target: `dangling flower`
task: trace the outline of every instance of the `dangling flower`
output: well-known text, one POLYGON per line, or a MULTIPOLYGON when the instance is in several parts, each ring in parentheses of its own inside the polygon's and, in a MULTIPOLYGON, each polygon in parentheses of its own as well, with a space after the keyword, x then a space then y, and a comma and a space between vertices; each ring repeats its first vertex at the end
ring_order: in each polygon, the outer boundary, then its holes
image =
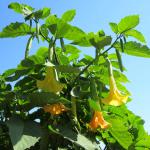
POLYGON ((46 91, 47 92, 52 92, 57 93, 61 91, 63 89, 64 85, 64 84, 61 83, 57 80, 55 68, 53 67, 47 67, 46 70, 46 74, 45 79, 41 81, 42 80, 37 80, 37 87, 41 89, 46 91))
POLYGON ((68 107, 67 109, 62 103, 58 103, 54 104, 48 104, 43 107, 44 111, 52 114, 53 115, 58 115, 66 111, 68 111, 68 107))
POLYGON ((111 64, 109 64, 110 66, 109 65, 110 69, 109 67, 110 77, 109 81, 110 83, 110 90, 109 94, 107 98, 102 99, 102 102, 105 104, 116 106, 119 106, 127 102, 128 98, 128 95, 122 95, 117 88, 116 83, 114 78, 111 64))
POLYGON ((113 76, 110 76, 110 90, 109 94, 107 98, 102 99, 102 102, 105 104, 116 106, 119 106, 127 102, 128 98, 128 95, 122 95, 117 88, 115 81, 113 76))
POLYGON ((89 124, 89 127, 93 130, 98 128, 99 126, 103 129, 105 129, 109 127, 110 126, 110 122, 109 124, 108 122, 104 120, 102 113, 103 112, 97 111, 95 111, 92 119, 89 124))

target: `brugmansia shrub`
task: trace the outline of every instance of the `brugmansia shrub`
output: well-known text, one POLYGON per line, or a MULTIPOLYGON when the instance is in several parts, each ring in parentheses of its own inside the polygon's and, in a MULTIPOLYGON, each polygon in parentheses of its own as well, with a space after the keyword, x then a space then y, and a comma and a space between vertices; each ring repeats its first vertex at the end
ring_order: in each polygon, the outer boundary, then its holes
POLYGON ((150 58, 150 50, 145 44, 144 36, 135 28, 139 23, 139 15, 133 15, 123 18, 119 23, 111 23, 109 24, 116 37, 114 38, 106 35, 104 31, 100 30, 96 33, 86 33, 78 27, 70 24, 76 14, 75 10, 70 10, 66 12, 60 17, 50 13, 50 8, 45 8, 37 10, 28 5, 16 3, 11 3, 8 7, 14 11, 23 15, 25 22, 18 22, 12 23, 5 27, 0 33, 0 38, 13 38, 23 36, 28 36, 29 38, 26 45, 24 58, 16 68, 6 70, 0 77, 0 115, 1 119, 0 126, 0 149, 5 150, 32 150, 79 149, 84 149, 91 150, 102 149, 102 142, 105 150, 150 150, 150 137, 144 129, 143 125, 144 121, 129 110, 126 105, 131 99, 130 93, 123 84, 129 81, 123 72, 126 70, 122 63, 121 57, 122 53, 135 56, 150 58), (43 42, 47 43, 45 47, 41 47, 32 55, 29 54, 34 39, 39 43, 43 42), (82 47, 91 47, 91 51, 95 51, 95 56, 85 55, 81 55, 81 51, 82 47), (131 41, 127 38, 132 36, 137 41, 131 41))

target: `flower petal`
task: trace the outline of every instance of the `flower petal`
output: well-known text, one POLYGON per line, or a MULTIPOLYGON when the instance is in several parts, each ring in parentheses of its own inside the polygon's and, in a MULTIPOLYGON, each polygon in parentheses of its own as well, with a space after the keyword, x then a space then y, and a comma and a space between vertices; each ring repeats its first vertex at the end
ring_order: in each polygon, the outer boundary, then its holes
POLYGON ((109 127, 111 125, 109 123, 105 121, 103 117, 102 112, 98 111, 96 111, 95 110, 94 115, 92 119, 89 124, 89 125, 92 130, 98 128, 99 126, 103 129, 105 129, 109 127))
POLYGON ((48 104, 43 107, 44 111, 52 114, 53 115, 58 115, 62 113, 64 113, 62 112, 69 110, 61 103, 58 103, 54 104, 50 104, 52 105, 48 104))
POLYGON ((122 95, 117 88, 115 81, 113 76, 110 76, 110 90, 109 94, 107 98, 102 99, 102 102, 105 104, 116 106, 119 106, 127 102, 128 98, 128 95, 122 95))

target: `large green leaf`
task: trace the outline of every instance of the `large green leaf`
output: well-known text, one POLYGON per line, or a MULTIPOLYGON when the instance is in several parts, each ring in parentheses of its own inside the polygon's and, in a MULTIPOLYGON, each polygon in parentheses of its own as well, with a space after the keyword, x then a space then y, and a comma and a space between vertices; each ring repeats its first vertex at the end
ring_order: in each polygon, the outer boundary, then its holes
POLYGON ((15 116, 10 119, 10 120, 6 122, 9 128, 9 134, 11 139, 12 145, 13 143, 14 150, 24 150, 32 146, 37 142, 38 142, 39 139, 42 135, 42 129, 38 123, 31 121, 24 121, 18 117, 15 116))
POLYGON ((149 148, 150 150, 150 136, 146 135, 148 136, 143 136, 143 138, 136 143, 135 146, 136 147, 142 147, 149 148))
POLYGON ((69 10, 64 13, 61 18, 65 21, 68 22, 72 21, 74 17, 76 14, 76 10, 72 9, 73 10, 69 10))
POLYGON ((46 47, 41 47, 36 51, 36 55, 41 56, 46 58, 47 56, 48 58, 48 48, 46 47))
POLYGON ((146 42, 144 37, 142 33, 134 29, 130 30, 126 32, 125 33, 126 36, 130 36, 135 38, 141 42, 145 42, 144 43, 146 42))
POLYGON ((109 118, 106 120, 112 124, 112 126, 109 130, 112 135, 118 142, 121 146, 127 150, 129 146, 133 143, 132 139, 132 135, 128 132, 128 129, 124 124, 123 120, 122 120, 118 118, 109 118))
POLYGON ((57 24, 57 28, 56 37, 59 38, 64 37, 64 35, 68 32, 69 32, 71 26, 64 21, 63 20, 59 20, 57 24))
POLYGON ((53 35, 54 35, 58 38, 64 37, 65 38, 69 40, 75 40, 79 39, 84 36, 85 36, 84 30, 83 32, 80 28, 79 28, 75 26, 73 26, 69 24, 65 21, 62 19, 57 18, 55 15, 53 15, 49 16, 46 20, 46 24, 49 29, 53 35))
POLYGON ((23 133, 24 128, 24 124, 23 120, 22 120, 18 117, 15 116, 13 117, 8 121, 6 123, 9 129, 9 133, 11 140, 12 144, 15 145, 16 145, 21 138, 23 133))
MULTIPOLYGON (((127 53, 125 54, 141 57, 150 58, 150 48, 149 48, 145 45, 141 45, 140 43, 129 41, 131 42, 126 42, 128 43, 124 44, 124 53, 127 53)), ((121 49, 120 44, 116 44, 115 47, 116 48, 120 50, 121 52, 121 49)))
POLYGON ((121 19, 121 20, 118 25, 118 29, 119 33, 121 33, 129 30, 135 27, 139 24, 139 16, 137 15, 133 15, 129 16, 124 17, 126 18, 121 19))
POLYGON ((65 45, 65 51, 66 49, 65 53, 68 54, 80 53, 82 51, 80 50, 76 47, 72 45, 65 45))
POLYGON ((27 35, 32 34, 32 32, 29 25, 28 25, 24 23, 15 22, 17 23, 12 23, 4 28, 2 31, 1 33, 0 31, 0 38, 10 38, 11 37, 12 38, 20 36, 24 36, 27 35))
POLYGON ((77 40, 85 36, 85 32, 79 28, 75 26, 70 26, 69 30, 68 31, 64 36, 64 38, 68 39, 69 40, 77 40))
POLYGON ((21 14, 28 15, 31 13, 32 13, 33 9, 34 10, 31 6, 24 4, 20 4, 16 2, 13 2, 9 4, 8 7, 8 8, 12 9, 16 12, 21 14))
POLYGON ((65 124, 62 126, 57 126, 57 129, 60 129, 56 131, 57 130, 55 130, 50 126, 49 125, 49 129, 53 132, 62 136, 66 139, 67 139, 77 145, 78 145, 86 150, 93 150, 98 149, 98 146, 85 136, 79 133, 78 134, 74 131, 71 129, 71 125, 69 124, 65 124))

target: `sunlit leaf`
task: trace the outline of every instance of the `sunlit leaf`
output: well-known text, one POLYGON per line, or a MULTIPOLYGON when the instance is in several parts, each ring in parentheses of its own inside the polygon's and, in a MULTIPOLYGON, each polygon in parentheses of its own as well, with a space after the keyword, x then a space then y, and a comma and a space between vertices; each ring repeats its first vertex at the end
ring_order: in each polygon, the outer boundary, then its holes
POLYGON ((42 129, 38 123, 31 121, 24 121, 21 119, 17 117, 13 117, 8 121, 6 122, 9 128, 9 132, 13 146, 14 150, 23 150, 28 148, 32 146, 37 142, 38 142, 38 141, 42 134, 42 129))
POLYGON ((118 25, 118 29, 119 33, 125 32, 135 27, 139 24, 139 16, 137 15, 130 15, 132 16, 127 16, 122 19, 121 20, 118 25))
MULTIPOLYGON (((150 58, 150 49, 145 45, 141 45, 140 43, 129 41, 131 42, 126 42, 128 43, 124 44, 124 53, 127 53, 125 54, 141 57, 150 58)), ((116 48, 119 50, 121 50, 120 44, 116 44, 115 47, 116 48)))
POLYGON ((113 32, 117 34, 118 32, 118 25, 115 23, 112 22, 110 23, 109 24, 113 32))
POLYGON ((132 135, 128 132, 128 128, 124 125, 123 121, 119 119, 112 118, 108 119, 107 117, 107 119, 112 125, 112 126, 109 130, 112 135, 118 142, 123 148, 128 149, 128 148, 132 143, 133 142, 132 139, 132 135))
POLYGON ((12 23, 4 28, 3 29, 1 33, 0 31, 0 38, 10 38, 11 37, 12 38, 20 36, 24 36, 27 35, 32 34, 30 27, 30 26, 24 23, 23 23, 15 22, 17 23, 12 23))
POLYGON ((27 15, 31 14, 34 9, 34 8, 31 7, 31 6, 24 4, 20 4, 16 2, 13 2, 9 4, 8 7, 8 8, 12 9, 16 12, 27 16, 27 15))
POLYGON ((61 18, 65 21, 68 22, 72 21, 74 17, 76 14, 76 10, 72 9, 74 10, 69 10, 64 13, 61 18))
POLYGON ((125 31, 125 35, 130 36, 135 38, 141 42, 145 43, 146 42, 144 37, 142 33, 134 29, 133 29, 131 30, 130 30, 126 32, 125 31))

